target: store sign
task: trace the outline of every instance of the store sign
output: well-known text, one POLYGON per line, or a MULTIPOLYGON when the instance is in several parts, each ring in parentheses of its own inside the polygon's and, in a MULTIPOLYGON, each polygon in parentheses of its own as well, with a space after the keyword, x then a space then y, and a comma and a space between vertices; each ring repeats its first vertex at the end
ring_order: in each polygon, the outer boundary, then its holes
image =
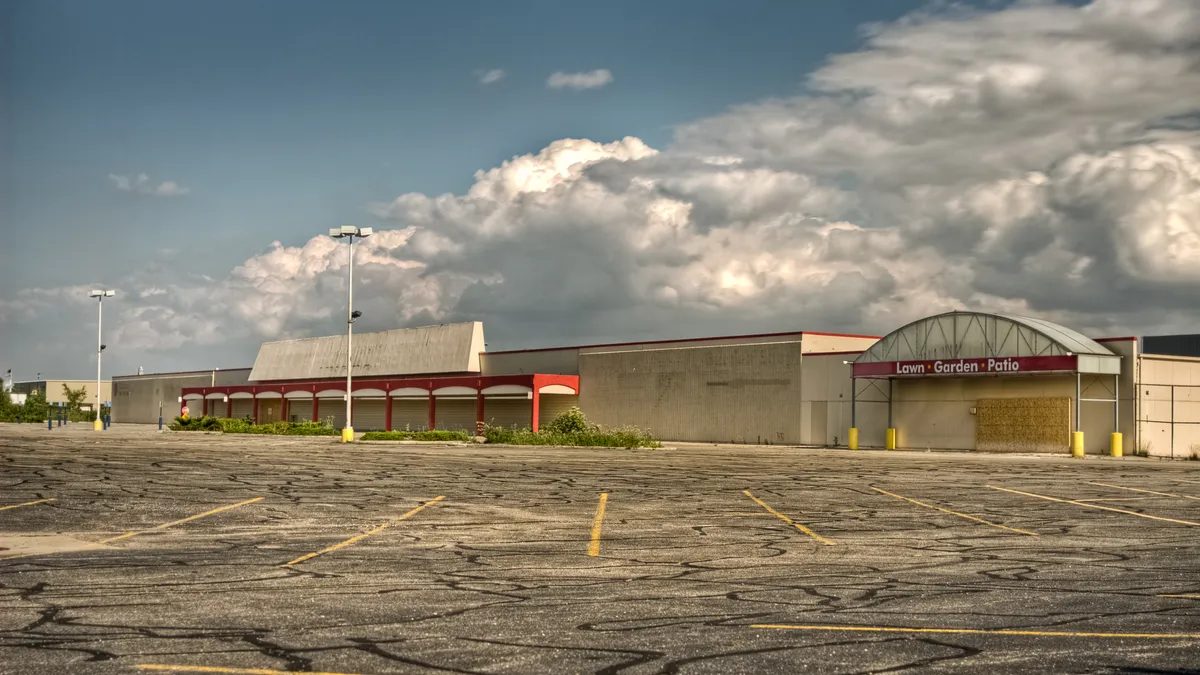
POLYGON ((978 358, 862 363, 853 364, 853 377, 864 377, 900 376, 905 377, 936 376, 957 376, 1011 374, 1077 370, 1077 356, 1031 356, 1022 357, 978 358))

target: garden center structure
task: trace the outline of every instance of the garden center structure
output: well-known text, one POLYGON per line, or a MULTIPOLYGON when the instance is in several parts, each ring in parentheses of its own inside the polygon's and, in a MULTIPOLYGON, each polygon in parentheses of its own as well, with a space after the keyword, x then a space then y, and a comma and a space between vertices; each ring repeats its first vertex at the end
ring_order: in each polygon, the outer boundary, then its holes
MULTIPOLYGON (((1200 452, 1200 340, 1195 336, 1091 339, 1074 330, 1039 319, 973 312, 953 312, 921 319, 882 337, 801 331, 784 333, 487 352, 481 322, 471 322, 355 335, 352 426, 357 430, 433 428, 475 430, 479 423, 535 428, 576 404, 594 421, 609 426, 636 425, 672 441, 1023 452, 1068 452, 1072 445, 1089 453, 1134 452, 1180 457, 1200 452)), ((186 406, 192 416, 203 414, 270 420, 328 420, 337 428, 345 425, 345 335, 263 343, 252 369, 114 377, 114 422, 155 422, 158 400, 171 402, 169 416, 186 406)))

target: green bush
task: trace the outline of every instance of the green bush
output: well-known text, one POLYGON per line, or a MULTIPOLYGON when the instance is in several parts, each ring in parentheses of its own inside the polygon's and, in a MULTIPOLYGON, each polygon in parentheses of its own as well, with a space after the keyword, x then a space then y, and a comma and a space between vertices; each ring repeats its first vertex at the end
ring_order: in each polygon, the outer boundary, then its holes
POLYGON ((319 422, 289 422, 285 421, 263 424, 255 424, 249 419, 239 419, 204 417, 184 419, 178 416, 169 428, 174 431, 218 431, 231 434, 322 436, 339 436, 340 431, 327 424, 319 422))
POLYGON ((580 434, 598 431, 598 426, 588 421, 585 415, 577 406, 573 406, 569 410, 558 415, 544 427, 541 431, 554 434, 580 434))
POLYGON ((466 431, 436 430, 428 431, 377 431, 367 432, 362 436, 362 440, 369 441, 403 440, 424 441, 450 441, 469 442, 473 439, 466 431))
POLYGON ((483 435, 487 443, 518 445, 619 447, 621 448, 661 447, 661 443, 649 432, 635 427, 605 429, 587 420, 578 407, 573 408, 559 415, 538 432, 530 430, 489 426, 484 429, 483 435))

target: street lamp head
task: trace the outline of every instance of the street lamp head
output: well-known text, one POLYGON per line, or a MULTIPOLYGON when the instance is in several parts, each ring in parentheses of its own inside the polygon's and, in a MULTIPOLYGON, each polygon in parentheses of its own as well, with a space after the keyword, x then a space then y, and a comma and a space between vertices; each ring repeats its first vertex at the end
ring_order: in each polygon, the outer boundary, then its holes
POLYGON ((366 227, 368 228, 360 228, 358 231, 358 237, 364 238, 373 235, 373 228, 366 227))
POLYGON ((351 225, 344 225, 340 227, 340 233, 345 236, 354 235, 358 233, 358 227, 351 225))
POLYGON ((89 296, 94 298, 105 297, 112 297, 116 294, 114 290, 102 290, 96 289, 90 291, 89 296))
POLYGON ((104 293, 105 297, 111 297, 115 296, 115 290, 106 290, 104 293))
POLYGON ((100 347, 100 351, 102 351, 106 349, 106 345, 105 344, 101 344, 100 347))

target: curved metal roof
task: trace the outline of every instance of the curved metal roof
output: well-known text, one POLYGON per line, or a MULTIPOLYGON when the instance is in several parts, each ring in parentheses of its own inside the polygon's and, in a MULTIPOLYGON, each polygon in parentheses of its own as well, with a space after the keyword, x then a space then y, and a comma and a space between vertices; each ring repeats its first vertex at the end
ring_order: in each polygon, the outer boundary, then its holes
POLYGON ((979 358, 1033 356, 1086 355, 1117 357, 1111 350, 1074 330, 1042 319, 1007 314, 955 311, 920 319, 888 334, 861 354, 854 362, 860 363, 958 358, 979 358))

